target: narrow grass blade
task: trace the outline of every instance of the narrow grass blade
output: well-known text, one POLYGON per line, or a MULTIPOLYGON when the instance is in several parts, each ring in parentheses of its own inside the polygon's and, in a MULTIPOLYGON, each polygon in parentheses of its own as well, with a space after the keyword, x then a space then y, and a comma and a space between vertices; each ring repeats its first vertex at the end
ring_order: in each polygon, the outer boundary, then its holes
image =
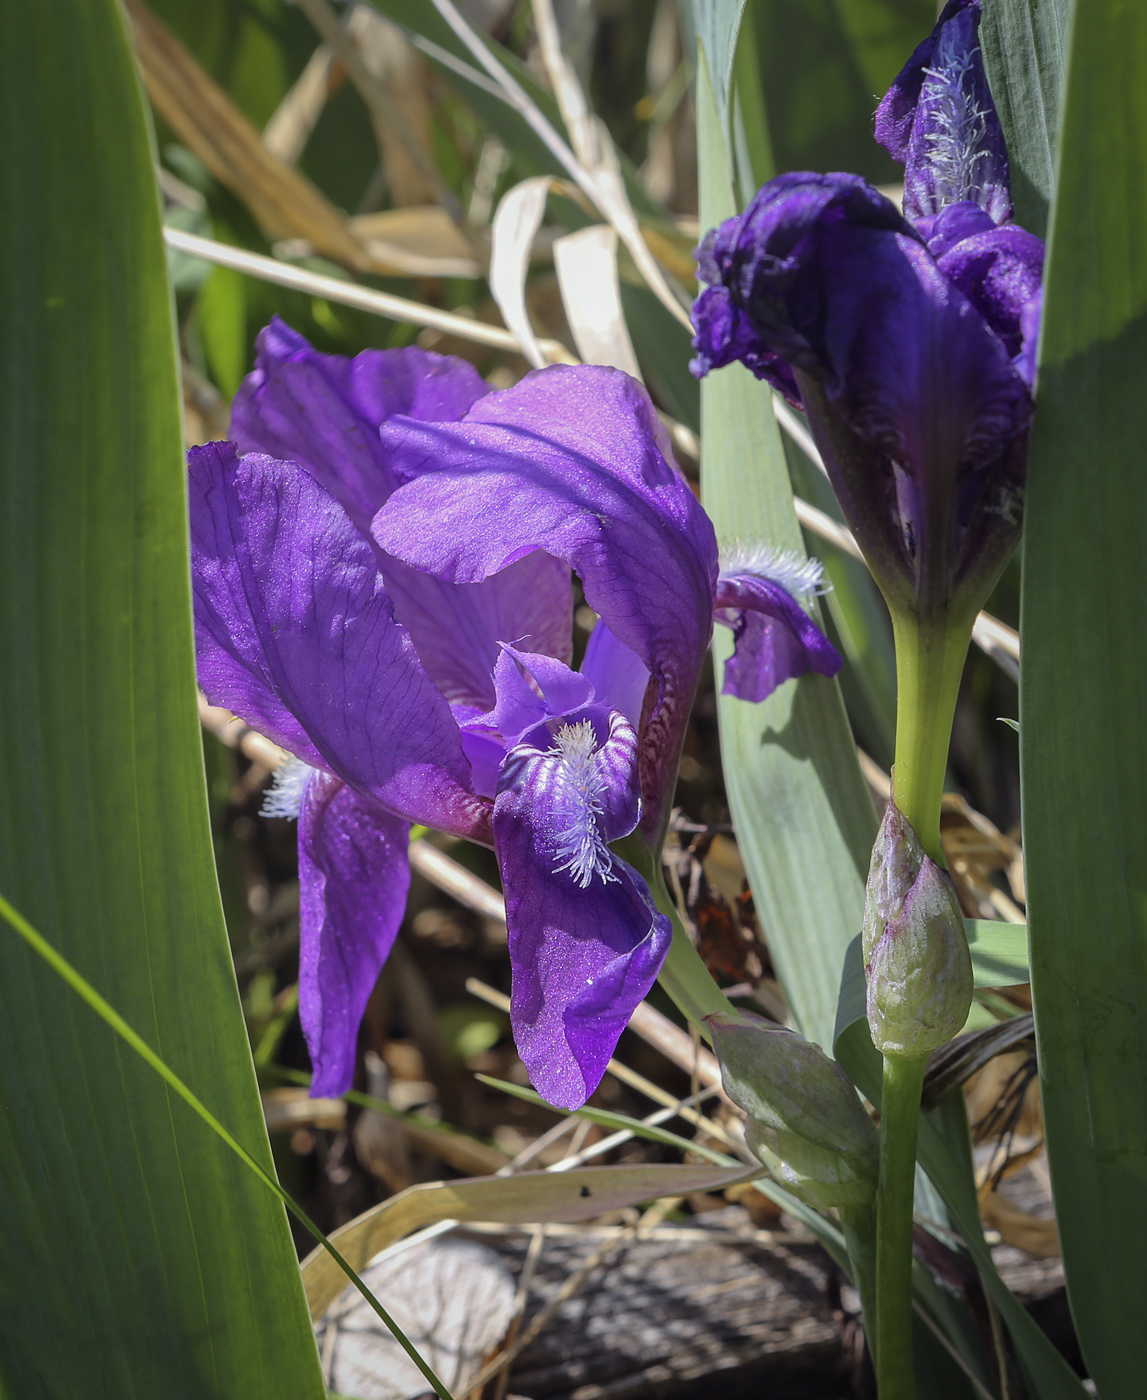
MULTIPOLYGON (((43 0, 5 8, 0 63, 0 497, 0 888, 82 974, 104 986, 188 1083, 205 1087, 265 1172, 272 1169, 211 859, 201 739, 195 717, 185 497, 174 337, 149 131, 120 6, 113 0, 43 0)), ((168 1088, 75 1000, 55 971, 5 933, 0 1009, 0 1389, 17 1396, 254 1400, 322 1396, 320 1371, 283 1207, 218 1140, 172 1102, 168 1088)))
MULTIPOLYGON (((829 1048, 845 948, 859 929, 869 855, 875 834, 875 818, 836 681, 807 675, 785 685, 760 706, 721 695, 719 705, 723 763, 738 841, 778 973, 802 1033, 829 1048)), ((786 549, 803 550, 784 453, 767 389, 738 365, 711 374, 702 384, 703 498, 720 537, 758 539, 786 549)), ((702 225, 709 228, 734 212, 730 161, 711 96, 703 48, 699 52, 697 93, 702 225)), ((727 630, 719 628, 713 651, 719 677, 732 647, 727 630)))
POLYGON ((1033 233, 1045 237, 1049 204, 1054 188, 1060 100, 1065 58, 1066 31, 1070 0, 995 0, 984 8, 980 34, 986 70, 1007 143, 1011 188, 1017 222, 1033 233))
MULTIPOLYGON (((735 1166, 735 1159, 667 1130, 620 1113, 588 1107, 574 1110, 574 1115, 601 1126, 629 1132, 636 1136, 674 1147, 684 1152, 691 1152, 717 1165, 735 1166)), ((476 1075, 479 1080, 505 1093, 542 1107, 553 1108, 549 1103, 532 1089, 483 1075, 476 1075)), ((666 1117, 672 1117, 672 1110, 662 1110, 666 1117)))
POLYGON ((449 1394, 393 1321, 331 1242, 300 1206, 283 1190, 272 1174, 255 1159, 95 988, 33 928, 4 897, 0 894, 0 915, 24 941, 91 1009, 112 1030, 170 1087, 281 1203, 297 1217, 335 1264, 359 1291, 410 1356, 442 1400, 451 1400, 449 1394))
POLYGON ((1128 1322, 1147 1308, 1142 1246, 1147 1234, 1147 1023, 1147 844, 1142 807, 1147 764, 1143 703, 1147 672, 1142 632, 1147 566, 1143 543, 1147 485, 1142 466, 1147 417, 1143 378, 1147 355, 1147 266, 1141 249, 1147 199, 1147 7, 1110 0, 1077 0, 1070 29, 1058 172, 1044 301, 1038 407, 1030 454, 1022 607, 1021 760, 1033 999, 1048 1147, 1069 1295, 1084 1356, 1101 1395, 1111 1400, 1142 1395, 1147 1365, 1147 1334, 1128 1322))

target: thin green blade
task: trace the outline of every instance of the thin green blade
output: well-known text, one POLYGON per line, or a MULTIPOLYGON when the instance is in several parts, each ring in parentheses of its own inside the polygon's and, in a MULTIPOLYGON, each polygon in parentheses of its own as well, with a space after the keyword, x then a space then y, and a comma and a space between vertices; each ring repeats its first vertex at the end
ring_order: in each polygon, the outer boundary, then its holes
POLYGON ((1086 1361, 1105 1400, 1142 1395, 1147 1365, 1147 1336, 1127 1323, 1147 1306, 1141 1244, 1147 1236, 1147 954, 1147 838, 1141 804, 1147 772, 1143 622, 1147 569, 1142 537, 1147 505, 1143 452, 1147 423, 1143 378, 1147 357, 1147 267, 1141 250, 1147 198, 1147 7, 1113 0, 1077 0, 1069 37, 1059 168, 1045 293, 1038 406, 1030 457, 1022 608, 1021 749, 1032 985, 1048 1146, 1070 1299, 1086 1361))
POLYGON ((1011 189, 1017 222, 1037 235, 1045 237, 1048 209, 1054 187, 1060 99, 1065 53, 1065 37, 1069 0, 996 0, 985 8, 980 33, 986 70, 1005 136, 1009 158, 1011 189))
MULTIPOLYGON (((722 695, 719 710, 723 764, 738 840, 777 971, 802 1033, 830 1049, 844 952, 860 926, 864 884, 876 822, 836 682, 812 674, 785 685, 760 706, 722 695)), ((802 550, 785 457, 766 388, 739 365, 709 375, 702 383, 703 499, 721 538, 756 538, 778 547, 802 550)), ((702 227, 710 228, 734 212, 729 156, 712 96, 702 47, 699 52, 697 94, 702 227)), ((728 630, 719 627, 713 649, 719 678, 732 647, 728 630)))
MULTIPOLYGON (((0 406, 0 888, 96 986, 104 989, 269 1170, 271 1164, 212 871, 201 749, 195 721, 183 475, 173 334, 146 117, 118 6, 111 0, 46 0, 6 9, 0 99, 5 146, 0 231, 0 330, 4 348, 0 406)), ((0 1385, 23 1397, 299 1397, 324 1393, 284 1210, 43 963, 6 932, 0 947, 0 1385)))

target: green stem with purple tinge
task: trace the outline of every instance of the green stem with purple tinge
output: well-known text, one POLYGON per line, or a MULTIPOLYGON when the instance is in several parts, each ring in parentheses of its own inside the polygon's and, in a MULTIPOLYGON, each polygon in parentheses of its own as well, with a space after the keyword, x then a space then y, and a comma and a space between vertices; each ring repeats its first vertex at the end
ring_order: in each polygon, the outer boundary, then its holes
POLYGON ((943 868, 947 868, 939 833, 940 809, 955 707, 964 665, 971 638, 972 622, 945 618, 937 621, 921 620, 909 614, 893 613, 897 674, 897 721, 893 786, 897 806, 911 824, 928 855, 943 868))
MULTIPOLYGON (((930 620, 894 611, 898 696, 893 798, 915 831, 926 853, 944 869, 947 866, 940 838, 940 810, 955 708, 973 622, 946 617, 930 620)), ((877 1199, 875 1359, 879 1400, 916 1400, 912 1334, 912 1243, 917 1133, 926 1057, 884 1057, 882 1092, 880 1172, 877 1199)))

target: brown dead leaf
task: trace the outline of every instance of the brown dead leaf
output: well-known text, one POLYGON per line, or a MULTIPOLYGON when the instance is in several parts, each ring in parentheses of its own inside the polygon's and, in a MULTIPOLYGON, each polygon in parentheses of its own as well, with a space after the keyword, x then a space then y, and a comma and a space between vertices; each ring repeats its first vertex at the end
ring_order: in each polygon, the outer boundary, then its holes
POLYGON ((1005 1242, 1018 1248, 1035 1258, 1050 1258, 1060 1256, 1061 1250, 1056 1221, 1030 1214, 1016 1205, 1000 1191, 989 1192, 980 1202, 981 1219, 997 1231, 1005 1242))
POLYGON ((309 181, 266 149, 258 131, 173 34, 138 0, 126 0, 141 71, 153 105, 187 146, 203 161, 207 168, 245 204, 269 237, 305 237, 324 255, 345 266, 363 271, 372 269, 372 259, 349 230, 343 216, 309 181))

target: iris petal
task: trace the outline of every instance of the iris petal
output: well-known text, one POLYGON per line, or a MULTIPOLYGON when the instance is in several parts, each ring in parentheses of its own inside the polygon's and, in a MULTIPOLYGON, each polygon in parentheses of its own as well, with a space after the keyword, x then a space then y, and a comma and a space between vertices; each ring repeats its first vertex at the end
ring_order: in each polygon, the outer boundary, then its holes
POLYGON ((256 369, 244 380, 232 407, 231 435, 241 452, 258 452, 301 464, 340 502, 359 530, 368 534, 371 517, 399 483, 378 439, 378 427, 396 412, 428 420, 457 421, 490 388, 469 362, 413 348, 381 351, 368 350, 351 359, 317 353, 305 338, 275 317, 256 339, 256 369))
POLYGON ((717 587, 717 619, 732 628, 734 635, 734 655, 726 662, 722 692, 753 703, 763 700, 785 681, 811 671, 833 677, 843 664, 840 656, 815 623, 784 588, 769 579, 748 575, 722 576, 717 587))
POLYGON ((300 938, 299 1010, 313 1065, 312 1096, 338 1096, 353 1085, 358 1031, 365 1007, 403 919, 410 880, 408 856, 409 825, 329 775, 316 772, 308 783, 299 818, 300 938))
POLYGON ((919 219, 939 213, 945 206, 969 200, 986 210, 997 225, 1011 216, 1008 160, 1003 133, 987 82, 978 36, 981 13, 979 0, 949 0, 930 36, 918 46, 878 107, 875 136, 905 169, 904 209, 909 218, 919 219))
POLYGON ((569 716, 555 734, 545 725, 510 752, 503 767, 495 806, 494 837, 505 890, 513 986, 511 1013, 516 1044, 536 1089, 555 1105, 578 1108, 595 1089, 630 1014, 651 988, 671 943, 671 925, 656 910, 641 876, 607 849, 607 844, 632 830, 638 819, 635 773, 636 735, 623 716, 592 709, 569 716))
POLYGON ((469 791, 469 770, 450 708, 421 665, 405 629, 396 621, 371 548, 353 526, 338 502, 299 466, 254 454, 240 458, 231 444, 212 444, 189 453, 193 580, 199 679, 211 702, 226 706, 308 763, 331 772, 400 814, 467 836, 488 833, 488 806, 469 791))
POLYGON ((512 389, 483 398, 460 424, 429 424, 394 418, 382 428, 383 442, 409 483, 393 495, 373 522, 374 538, 383 549, 440 578, 463 584, 490 577, 539 547, 562 559, 582 577, 587 603, 644 663, 657 683, 659 696, 642 732, 642 787, 647 801, 643 823, 656 828, 664 812, 691 703, 711 631, 717 545, 710 522, 673 463, 668 441, 644 390, 628 376, 607 368, 556 366, 530 374, 512 389))

